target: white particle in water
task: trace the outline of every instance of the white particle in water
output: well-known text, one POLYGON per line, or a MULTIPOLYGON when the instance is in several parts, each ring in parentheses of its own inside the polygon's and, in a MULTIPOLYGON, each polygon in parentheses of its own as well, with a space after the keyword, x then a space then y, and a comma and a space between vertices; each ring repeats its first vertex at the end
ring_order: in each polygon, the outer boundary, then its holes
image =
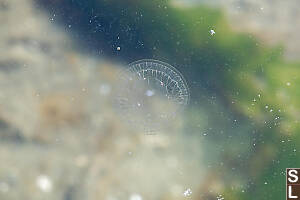
POLYGON ((188 196, 190 196, 192 194, 192 190, 189 188, 185 190, 183 194, 185 197, 188 196))
POLYGON ((36 182, 37 187, 44 192, 50 192, 52 189, 52 182, 49 178, 49 177, 45 175, 41 175, 37 177, 36 182))
POLYGON ((287 82, 286 85, 289 86, 292 84, 289 82, 287 82))
POLYGON ((212 28, 210 31, 211 36, 212 35, 216 34, 215 33, 215 32, 212 28))
POLYGON ((146 93, 147 97, 148 95, 149 97, 154 95, 154 91, 150 90, 147 90, 146 93))
POLYGON ((117 49, 119 52, 121 49, 121 47, 118 46, 117 49))
POLYGON ((130 200, 142 200, 142 199, 141 195, 137 194, 132 194, 129 199, 130 200))

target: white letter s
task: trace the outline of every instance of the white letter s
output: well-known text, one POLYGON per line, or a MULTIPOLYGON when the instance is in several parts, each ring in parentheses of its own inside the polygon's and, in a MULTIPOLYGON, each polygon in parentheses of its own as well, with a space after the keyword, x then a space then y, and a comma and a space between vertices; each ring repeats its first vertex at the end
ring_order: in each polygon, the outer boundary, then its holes
POLYGON ((298 177, 297 174, 298 174, 297 170, 289 170, 288 174, 290 177, 288 178, 289 182, 294 183, 296 183, 298 181, 298 177), (293 177, 295 179, 292 179, 293 177), (292 178, 290 178, 291 176, 292 178))

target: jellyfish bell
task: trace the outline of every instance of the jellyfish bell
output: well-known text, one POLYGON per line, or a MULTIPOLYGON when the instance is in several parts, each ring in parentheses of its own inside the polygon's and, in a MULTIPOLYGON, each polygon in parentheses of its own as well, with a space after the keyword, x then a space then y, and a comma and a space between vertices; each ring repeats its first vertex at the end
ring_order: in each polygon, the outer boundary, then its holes
POLYGON ((145 59, 130 63, 127 69, 122 71, 118 76, 120 87, 118 87, 116 102, 117 108, 121 116, 127 121, 134 125, 142 128, 145 130, 158 130, 169 123, 173 118, 179 114, 188 103, 190 95, 186 81, 178 70, 166 63, 160 61, 149 59, 145 59))

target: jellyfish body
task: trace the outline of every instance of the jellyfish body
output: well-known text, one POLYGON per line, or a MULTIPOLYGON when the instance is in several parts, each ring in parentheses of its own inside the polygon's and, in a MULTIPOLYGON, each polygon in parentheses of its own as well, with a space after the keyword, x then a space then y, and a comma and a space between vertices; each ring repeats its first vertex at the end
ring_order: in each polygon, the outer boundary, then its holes
POLYGON ((188 104, 189 98, 189 90, 186 82, 180 72, 170 65, 161 61, 146 59, 145 60, 141 60, 131 63, 126 70, 119 74, 120 85, 117 98, 117 103, 121 115, 132 124, 141 127, 148 132, 155 131, 161 128, 182 111, 184 107, 188 104))

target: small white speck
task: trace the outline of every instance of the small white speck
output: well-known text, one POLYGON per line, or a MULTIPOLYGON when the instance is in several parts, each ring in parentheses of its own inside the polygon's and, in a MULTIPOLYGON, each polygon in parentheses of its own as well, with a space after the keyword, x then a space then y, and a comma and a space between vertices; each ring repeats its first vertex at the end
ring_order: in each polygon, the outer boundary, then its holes
POLYGON ((141 195, 137 194, 132 194, 129 199, 130 200, 142 200, 143 199, 141 195))
POLYGON ((52 182, 49 178, 49 177, 45 175, 41 175, 37 177, 36 182, 37 187, 44 192, 50 192, 52 189, 52 182))
POLYGON ((267 185, 269 183, 266 182, 263 184, 267 185))
POLYGON ((214 35, 215 33, 215 32, 212 28, 210 31, 210 35, 214 35))
POLYGON ((141 106, 141 104, 139 103, 136 104, 139 106, 141 106))
POLYGON ((268 105, 266 105, 265 107, 267 110, 268 106, 268 105))
POLYGON ((189 188, 185 190, 183 194, 185 197, 190 196, 192 194, 192 190, 189 188))
POLYGON ((287 82, 286 85, 289 86, 292 84, 289 82, 287 82))
POLYGON ((117 48, 117 51, 120 51, 121 49, 121 47, 119 45, 117 48))
POLYGON ((146 93, 147 97, 148 95, 149 97, 154 95, 154 91, 150 90, 147 90, 146 93))

